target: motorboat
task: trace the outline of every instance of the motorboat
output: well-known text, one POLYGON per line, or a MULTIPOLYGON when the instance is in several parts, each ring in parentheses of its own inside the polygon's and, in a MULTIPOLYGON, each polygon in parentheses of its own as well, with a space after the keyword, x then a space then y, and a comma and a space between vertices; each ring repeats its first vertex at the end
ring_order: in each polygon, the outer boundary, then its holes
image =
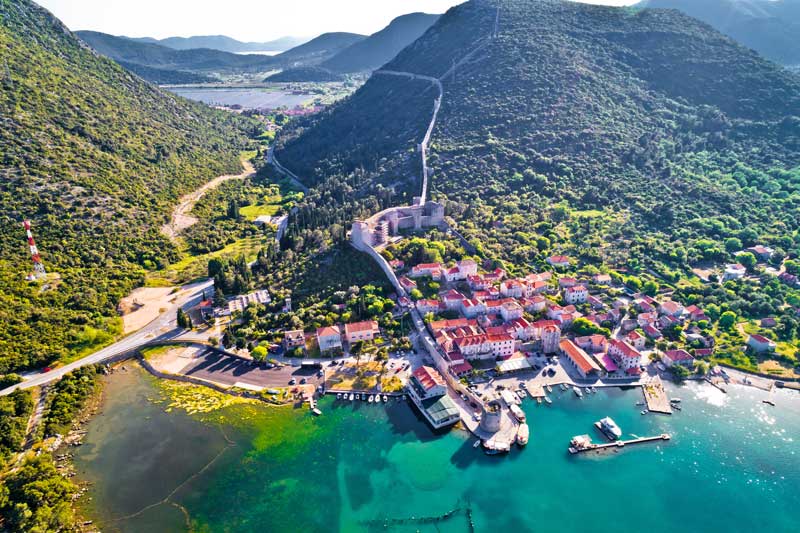
POLYGON ((341 400, 342 398, 342 393, 337 393, 337 400, 341 400))
POLYGON ((372 395, 371 394, 368 398, 368 403, 373 403, 374 401, 374 396, 372 395))
POLYGON ((522 423, 519 427, 516 438, 517 445, 524 446, 529 442, 529 427, 526 423, 522 423))
POLYGON ((349 401, 353 401, 354 399, 354 394, 351 393, 349 396, 349 401))
POLYGON ((680 403, 681 401, 681 399, 679 398, 671 398, 670 401, 672 403, 680 403))
POLYGON ((382 397, 382 401, 385 403, 388 402, 388 397, 387 395, 383 395, 382 397))
POLYGON ((595 427, 599 429, 609 440, 618 440, 622 435, 622 431, 612 418, 608 417, 604 417, 604 418, 595 423, 595 427))
POLYGON ((545 387, 548 392, 551 393, 553 392, 553 389, 551 385, 549 384, 548 383, 545 387))
POLYGON ((512 414, 520 423, 524 423, 526 420, 526 416, 523 410, 518 406, 513 404, 508 408, 512 414))
POLYGON ((583 396, 583 395, 579 387, 576 386, 572 388, 575 394, 578 398, 582 398, 583 396))
POLYGON ((766 404, 774 407, 775 406, 775 402, 771 400, 767 399, 761 401, 766 404))
POLYGON ((315 416, 319 416, 322 415, 322 411, 315 407, 316 408, 311 409, 311 411, 315 416))
POLYGON ((553 402, 552 401, 549 397, 545 395, 544 398, 545 403, 548 405, 552 405, 553 402))

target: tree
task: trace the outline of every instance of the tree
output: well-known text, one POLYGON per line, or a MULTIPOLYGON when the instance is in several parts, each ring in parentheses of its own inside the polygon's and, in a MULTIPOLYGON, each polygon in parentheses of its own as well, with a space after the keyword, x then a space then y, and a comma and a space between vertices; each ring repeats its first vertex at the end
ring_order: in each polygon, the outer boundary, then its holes
POLYGON ((658 283, 652 280, 649 280, 643 284, 642 291, 649 296, 654 296, 658 293, 659 287, 658 283))
POLYGON ((729 330, 733 327, 736 322, 737 316, 733 311, 725 311, 720 317, 718 322, 721 329, 729 330))
POLYGON ((192 323, 191 319, 187 313, 183 309, 179 308, 177 312, 177 315, 176 319, 178 327, 184 329, 192 329, 192 323))
POLYGON ((258 362, 263 362, 266 358, 268 354, 268 350, 265 346, 260 344, 251 351, 251 355, 254 360, 258 362))
POLYGON ((417 301, 423 298, 423 294, 422 293, 419 289, 415 288, 410 291, 410 297, 413 301, 417 301))
POLYGON ((214 293, 213 302, 214 307, 218 308, 222 308, 226 306, 226 300, 224 292, 221 288, 216 288, 214 293))
POLYGON ((733 253, 742 249, 743 245, 740 239, 733 237, 731 237, 725 240, 725 248, 729 253, 733 253))
POLYGON ((610 330, 602 328, 585 318, 579 317, 572 322, 571 331, 577 335, 582 336, 596 334, 601 334, 607 337, 611 336, 610 330))
POLYGON ((690 376, 690 371, 681 365, 677 364, 673 364, 670 368, 670 370, 673 375, 677 380, 681 381, 690 376))
POLYGON ((234 220, 239 220, 241 216, 240 213, 240 209, 238 201, 235 199, 230 199, 227 210, 227 218, 234 220))
POLYGON ((757 259, 752 253, 748 252, 744 252, 744 253, 737 255, 738 262, 750 271, 754 270, 757 264, 757 259))

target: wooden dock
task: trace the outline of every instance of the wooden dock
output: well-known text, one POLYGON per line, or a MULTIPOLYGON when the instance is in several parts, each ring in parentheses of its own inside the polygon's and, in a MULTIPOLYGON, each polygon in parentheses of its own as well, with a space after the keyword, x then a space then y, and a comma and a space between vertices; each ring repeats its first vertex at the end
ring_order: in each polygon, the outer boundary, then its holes
POLYGON ((657 413, 672 414, 672 407, 663 384, 659 376, 655 376, 650 382, 642 384, 642 390, 648 411, 657 413))
POLYGON ((600 444, 591 443, 583 447, 569 447, 569 452, 572 454, 576 454, 590 451, 601 450, 611 448, 623 448, 626 446, 643 443, 659 441, 667 441, 671 439, 670 435, 665 433, 657 436, 636 438, 637 439, 624 440, 620 440, 608 443, 600 444))

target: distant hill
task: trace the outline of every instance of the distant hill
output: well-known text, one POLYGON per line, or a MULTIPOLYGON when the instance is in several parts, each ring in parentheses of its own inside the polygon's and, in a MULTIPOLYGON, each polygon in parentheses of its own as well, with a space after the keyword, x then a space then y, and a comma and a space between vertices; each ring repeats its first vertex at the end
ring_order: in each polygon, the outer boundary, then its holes
MULTIPOLYGON (((725 239, 734 238, 750 246, 758 239, 789 250, 800 250, 800 78, 703 23, 675 10, 636 10, 554 0, 471 0, 448 10, 426 33, 387 64, 385 69, 443 78, 444 96, 430 143, 431 192, 480 255, 512 265, 545 267, 544 258, 553 253, 567 253, 592 265, 624 268, 633 273, 649 267, 672 281, 693 262, 726 257, 725 239), (454 75, 444 76, 458 63, 454 75)), ((313 187, 306 203, 299 206, 298 227, 310 233, 309 220, 349 221, 409 200, 419 192, 420 160, 415 149, 427 129, 438 92, 433 84, 419 78, 375 74, 353 95, 316 116, 293 121, 281 134, 275 156, 313 187)))
POLYGON ((305 38, 288 36, 265 42, 242 42, 226 36, 219 35, 213 36, 171 37, 162 39, 144 38, 128 38, 134 41, 160 45, 177 50, 184 50, 204 48, 234 53, 268 51, 284 51, 300 45, 309 40, 305 38))
POLYGON ((90 31, 81 31, 76 34, 85 42, 101 54, 117 61, 160 69, 202 72, 223 71, 251 71, 268 70, 274 62, 270 57, 258 55, 242 55, 210 49, 177 50, 157 44, 136 41, 103 33, 90 31))
POLYGON ((146 80, 159 85, 180 84, 196 84, 209 83, 219 81, 217 78, 187 71, 163 69, 122 61, 117 61, 120 65, 146 80))
POLYGON ((311 66, 324 62, 355 43, 365 40, 367 36, 343 32, 334 32, 323 34, 303 44, 293 48, 273 57, 276 63, 288 68, 300 66, 311 66))
POLYGON ((353 44, 322 64, 322 67, 332 71, 345 73, 374 70, 391 60, 404 48, 416 40, 438 20, 439 15, 420 13, 410 13, 396 18, 385 28, 363 40, 353 44))
POLYGON ((323 68, 313 67, 300 67, 284 70, 268 77, 263 81, 270 82, 332 82, 341 81, 346 77, 342 74, 333 72, 323 68))
POLYGON ((159 230, 179 197, 218 175, 240 171, 239 152, 250 147, 245 133, 255 126, 245 118, 185 100, 145 82, 113 62, 92 51, 51 14, 30 0, 0 0, 4 17, 0 20, 0 123, 0 195, 3 207, 0 214, 0 374, 41 365, 97 347, 119 331, 118 300, 142 282, 146 270, 178 260, 176 251, 159 230), (23 280, 31 265, 21 221, 30 218, 47 271, 61 274, 55 289, 43 291, 23 280))
POLYGON ((718 30, 760 53, 769 59, 785 65, 800 65, 800 0, 643 0, 636 7, 666 8, 677 9, 709 24, 718 30))

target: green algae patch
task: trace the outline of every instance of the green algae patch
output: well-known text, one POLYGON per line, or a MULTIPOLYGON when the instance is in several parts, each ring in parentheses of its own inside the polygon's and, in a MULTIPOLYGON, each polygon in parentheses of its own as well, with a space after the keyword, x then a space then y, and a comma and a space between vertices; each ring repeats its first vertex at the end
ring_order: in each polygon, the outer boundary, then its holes
POLYGON ((212 413, 234 405, 251 403, 251 400, 229 395, 206 387, 167 380, 158 380, 158 389, 161 394, 157 401, 166 405, 165 412, 171 412, 176 409, 182 410, 191 415, 212 413))

